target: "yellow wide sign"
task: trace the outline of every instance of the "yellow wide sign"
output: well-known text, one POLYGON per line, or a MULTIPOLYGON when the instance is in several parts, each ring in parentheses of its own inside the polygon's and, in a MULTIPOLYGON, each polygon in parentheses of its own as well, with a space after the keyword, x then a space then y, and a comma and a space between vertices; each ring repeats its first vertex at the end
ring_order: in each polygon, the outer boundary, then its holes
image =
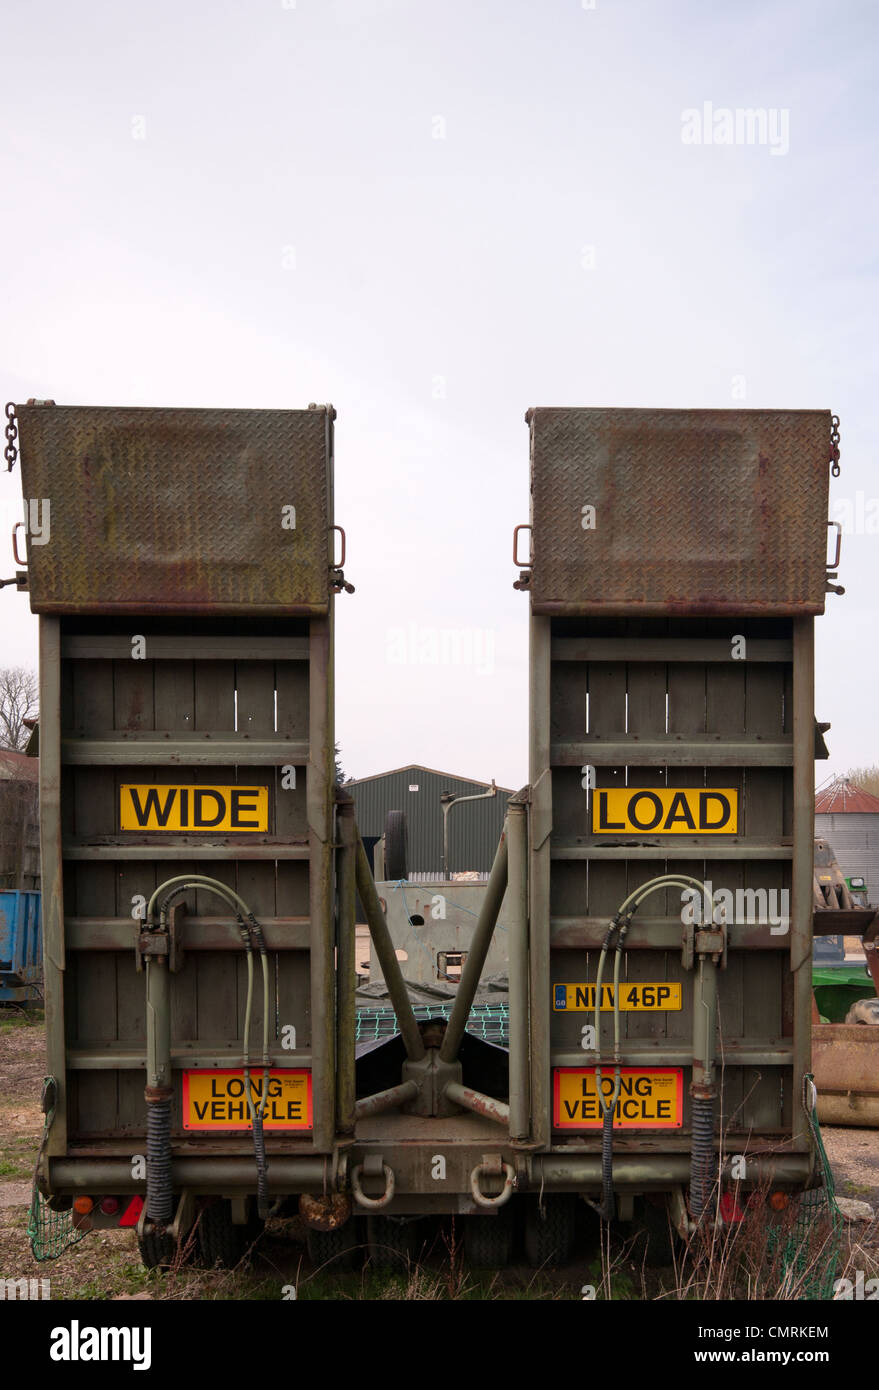
POLYGON ((124 830, 194 832, 265 832, 268 828, 268 787, 249 786, 137 785, 123 784, 120 789, 120 828, 124 830))
POLYGON ((733 789, 697 788, 689 789, 620 787, 595 789, 592 794, 592 831, 596 834, 635 834, 648 832, 662 834, 736 834, 738 819, 738 791, 733 789))

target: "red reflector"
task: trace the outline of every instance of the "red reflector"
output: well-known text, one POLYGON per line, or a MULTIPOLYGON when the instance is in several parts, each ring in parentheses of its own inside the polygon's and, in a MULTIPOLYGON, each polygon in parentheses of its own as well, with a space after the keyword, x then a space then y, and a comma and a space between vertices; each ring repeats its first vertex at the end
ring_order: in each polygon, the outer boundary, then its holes
POLYGON ((744 1217, 744 1213, 732 1193, 726 1192, 721 1195, 719 1206, 720 1214, 724 1222, 729 1223, 742 1221, 744 1217))
POLYGON ((100 1210, 103 1214, 111 1215, 115 1213, 119 1210, 120 1204, 119 1199, 110 1196, 101 1199, 99 1206, 100 1210))
POLYGON ((144 1204, 144 1197, 137 1195, 130 1200, 118 1223, 120 1227, 131 1227, 136 1226, 140 1217, 144 1204))

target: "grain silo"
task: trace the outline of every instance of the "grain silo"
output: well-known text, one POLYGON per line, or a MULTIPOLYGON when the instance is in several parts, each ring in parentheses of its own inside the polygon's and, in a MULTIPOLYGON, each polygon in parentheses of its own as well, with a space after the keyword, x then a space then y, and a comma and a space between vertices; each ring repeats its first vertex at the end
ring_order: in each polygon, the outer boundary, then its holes
POLYGON ((815 810, 815 836, 828 840, 845 877, 861 875, 866 879, 868 903, 879 904, 879 797, 858 787, 847 777, 841 776, 816 793, 815 810))

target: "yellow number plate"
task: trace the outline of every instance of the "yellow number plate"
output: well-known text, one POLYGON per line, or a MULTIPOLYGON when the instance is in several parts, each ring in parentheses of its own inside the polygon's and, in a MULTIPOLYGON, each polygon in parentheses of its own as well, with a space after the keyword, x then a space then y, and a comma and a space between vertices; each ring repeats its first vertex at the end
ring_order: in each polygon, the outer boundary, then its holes
POLYGON ((728 834, 737 832, 738 792, 734 789, 697 788, 693 789, 651 788, 644 789, 622 787, 593 790, 592 831, 596 834, 728 834))
MULTIPOLYGON (((242 1070, 190 1070, 183 1073, 183 1128, 189 1130, 250 1130, 251 1122, 245 1092, 244 1075, 242 1070)), ((263 1123, 264 1130, 307 1130, 312 1128, 312 1086, 310 1070, 279 1069, 270 1071, 267 1102, 263 1123)), ((255 1068, 250 1075, 251 1095, 255 1105, 259 1104, 262 1094, 262 1071, 255 1068)))
MULTIPOLYGON (((682 987, 680 983, 652 983, 633 982, 621 984, 619 1007, 621 1011, 680 1011, 682 1007, 682 987)), ((571 1012, 595 1011, 595 984, 566 983, 553 985, 553 1010, 571 1012)), ((612 984, 602 984, 601 997, 601 1011, 613 1010, 614 988, 612 984)))
MULTIPOLYGON (((683 1071, 678 1068, 621 1068, 621 1091, 614 1111, 613 1128, 676 1128, 682 1125, 683 1101, 683 1071)), ((603 1118, 597 1092, 594 1068, 556 1068, 554 1072, 554 1128, 580 1130, 602 1128, 603 1118)), ((603 1094, 609 1099, 613 1092, 615 1082, 613 1065, 603 1065, 601 1082, 603 1094)))
POLYGON ((120 790, 120 826, 121 830, 161 831, 191 833, 216 833, 265 832, 268 828, 268 789, 264 786, 123 785, 120 790))

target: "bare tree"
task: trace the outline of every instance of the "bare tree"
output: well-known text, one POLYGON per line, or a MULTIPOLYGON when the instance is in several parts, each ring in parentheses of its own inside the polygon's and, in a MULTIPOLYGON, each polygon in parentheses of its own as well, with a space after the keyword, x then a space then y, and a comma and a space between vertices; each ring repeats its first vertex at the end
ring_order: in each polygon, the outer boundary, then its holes
POLYGON ((847 778, 856 786, 875 795, 879 795, 879 765, 874 765, 852 768, 846 774, 847 778))
POLYGON ((38 683, 36 675, 32 670, 20 667, 0 669, 0 747, 23 752, 31 732, 24 720, 36 718, 38 710, 38 683))

